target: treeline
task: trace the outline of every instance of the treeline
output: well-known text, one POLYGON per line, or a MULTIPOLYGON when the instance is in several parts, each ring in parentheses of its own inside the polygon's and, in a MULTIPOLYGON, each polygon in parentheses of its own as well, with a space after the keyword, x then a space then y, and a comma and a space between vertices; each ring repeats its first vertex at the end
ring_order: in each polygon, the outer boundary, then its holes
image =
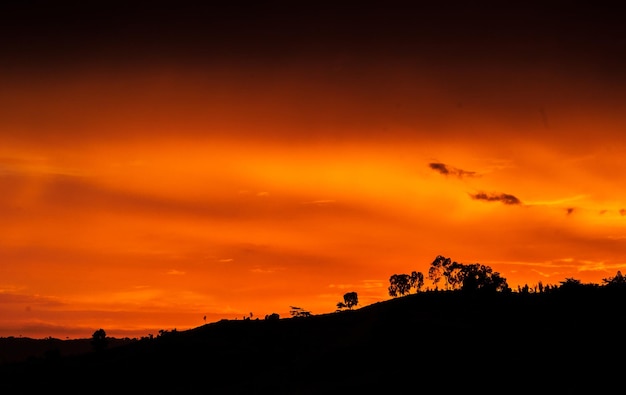
MULTIPOLYGON (((394 274, 390 277, 388 291, 390 296, 396 297, 408 294, 414 289, 416 293, 424 291, 439 291, 441 286, 443 290, 470 292, 513 292, 505 278, 488 266, 477 263, 469 264, 459 263, 439 254, 430 265, 427 276, 432 283, 433 288, 428 287, 424 290, 424 274, 418 271, 414 271, 409 274, 394 274)), ((602 278, 602 284, 588 283, 583 283, 579 280, 574 278, 567 278, 558 285, 544 285, 541 281, 532 287, 526 284, 517 288, 517 293, 541 293, 550 292, 558 289, 567 290, 574 290, 603 287, 626 287, 626 279, 619 270, 614 277, 602 278)))

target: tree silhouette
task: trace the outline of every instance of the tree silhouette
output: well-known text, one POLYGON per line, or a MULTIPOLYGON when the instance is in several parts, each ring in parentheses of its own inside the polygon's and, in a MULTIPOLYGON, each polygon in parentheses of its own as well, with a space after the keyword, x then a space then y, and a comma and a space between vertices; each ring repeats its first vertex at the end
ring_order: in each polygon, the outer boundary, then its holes
POLYGON ((450 277, 450 273, 453 265, 451 259, 445 257, 439 254, 432 263, 429 269, 428 276, 435 286, 440 282, 443 277, 446 281, 445 288, 448 289, 450 285, 449 281, 450 277))
POLYGON ((415 288, 416 292, 420 292, 424 284, 424 275, 420 272, 413 271, 411 274, 409 281, 410 285, 410 288, 415 288))
POLYGON ((413 271, 411 275, 405 274, 395 274, 390 277, 390 285, 388 289, 390 296, 395 297, 410 293, 412 288, 415 288, 416 292, 420 292, 424 284, 424 276, 421 272, 413 271))
POLYGON ((108 345, 108 341, 106 337, 106 333, 104 329, 100 328, 93 333, 91 343, 95 351, 100 351, 104 350, 107 346, 108 345))
POLYGON ((389 295, 393 297, 402 296, 410 292, 411 284, 411 277, 407 274, 393 274, 390 278, 390 285, 388 288, 389 295))
POLYGON ((564 290, 573 290, 582 288, 582 284, 581 281, 572 277, 570 277, 565 279, 565 280, 560 282, 561 286, 560 285, 559 289, 564 290))
POLYGON ((507 281, 497 272, 493 272, 491 267, 477 263, 473 264, 464 264, 453 261, 449 258, 439 255, 435 259, 431 264, 429 271, 429 277, 435 285, 443 278, 445 281, 445 288, 451 290, 478 291, 476 290, 489 291, 510 291, 507 281))
POLYGON ((622 275, 621 271, 617 271, 616 275, 613 277, 603 278, 602 281, 603 282, 605 286, 614 287, 626 287, 626 278, 622 275))
POLYGON ((583 283, 579 280, 572 277, 569 277, 559 283, 561 284, 558 288, 559 291, 566 292, 570 292, 577 293, 584 290, 593 289, 598 287, 600 285, 593 283, 583 283))
POLYGON ((311 316, 311 312, 303 309, 299 307, 294 306, 290 306, 291 308, 290 313, 292 317, 307 317, 311 316))
POLYGON ((276 313, 271 313, 273 314, 267 315, 265 316, 265 320, 278 320, 280 319, 280 315, 276 313))
POLYGON ((505 278, 501 277, 498 272, 493 272, 491 267, 476 263, 467 265, 459 264, 457 279, 458 277, 461 281, 461 289, 468 292, 479 291, 477 290, 492 292, 510 291, 510 289, 505 278))
POLYGON ((343 295, 344 302, 340 302, 336 304, 339 309, 346 308, 347 308, 351 310, 354 306, 358 305, 358 294, 355 292, 350 292, 343 295))

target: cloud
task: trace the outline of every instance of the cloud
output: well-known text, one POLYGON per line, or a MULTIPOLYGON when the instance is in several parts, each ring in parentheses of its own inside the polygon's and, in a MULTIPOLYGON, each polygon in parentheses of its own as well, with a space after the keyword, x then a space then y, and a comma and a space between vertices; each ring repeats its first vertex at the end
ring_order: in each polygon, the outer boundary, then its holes
POLYGON ((352 284, 333 284, 335 283, 328 285, 329 288, 336 288, 341 290, 354 288, 356 287, 352 284))
POLYGON ((626 209, 620 209, 619 212, 621 216, 622 216, 626 215, 626 209))
POLYGON ((517 205, 522 203, 518 198, 513 195, 502 193, 493 194, 489 194, 482 192, 474 194, 470 194, 471 198, 477 200, 482 200, 490 202, 497 201, 501 202, 507 205, 517 205))
MULTIPOLYGON (((550 206, 561 205, 586 198, 588 195, 583 194, 574 196, 554 200, 546 201, 526 201, 525 204, 527 206, 537 206, 541 205, 546 206, 550 206)), ((600 214, 604 214, 601 211, 600 214)), ((605 212, 607 210, 602 210, 605 212)))
POLYGON ((566 207, 566 211, 567 215, 568 215, 572 214, 575 210, 575 208, 573 207, 568 207, 567 209, 566 207))
POLYGON ((13 305, 17 304, 24 305, 32 305, 52 307, 59 307, 64 305, 64 303, 57 299, 52 297, 37 295, 24 294, 20 293, 6 292, 0 289, 0 305, 13 305))
POLYGON ((272 268, 268 268, 254 267, 256 268, 250 269, 250 272, 254 273, 258 273, 267 274, 273 273, 277 270, 272 268))
POLYGON ((329 199, 320 199, 322 200, 318 200, 302 202, 302 204, 307 205, 315 205, 319 206, 324 205, 335 203, 335 200, 329 199))
POLYGON ((444 175, 451 175, 456 176, 460 178, 467 177, 476 177, 477 173, 472 171, 468 171, 450 166, 443 163, 437 162, 432 162, 428 164, 430 168, 444 175))

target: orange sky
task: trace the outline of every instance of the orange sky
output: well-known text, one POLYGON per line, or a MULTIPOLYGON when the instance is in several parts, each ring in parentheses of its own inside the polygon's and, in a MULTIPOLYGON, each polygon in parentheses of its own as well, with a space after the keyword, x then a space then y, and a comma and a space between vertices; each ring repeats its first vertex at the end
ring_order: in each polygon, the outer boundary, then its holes
POLYGON ((609 23, 598 25, 586 9, 569 10, 559 31, 549 17, 500 9, 504 16, 474 11, 469 16, 496 23, 480 31, 474 23, 461 23, 467 14, 439 9, 417 10, 414 16, 441 18, 415 27, 409 9, 384 13, 364 7, 356 16, 347 7, 327 15, 321 7, 306 18, 276 2, 274 8, 177 10, 181 15, 132 8, 127 15, 94 7, 82 23, 59 26, 34 9, 10 8, 3 15, 33 16, 26 25, 14 21, 0 33, 12 32, 0 68, 0 336, 87 338, 99 327, 114 337, 156 335, 159 329, 187 329, 224 318, 261 317, 274 312, 288 318, 290 306, 299 306, 317 314, 331 312, 346 292, 357 291, 361 306, 387 299, 388 278, 394 273, 427 272, 430 262, 441 254, 459 262, 488 264, 515 288, 520 284, 556 284, 568 277, 596 283, 626 268, 625 86, 617 53, 624 46, 623 31, 609 23), (581 34, 566 30, 574 26, 587 28, 581 34), (214 18, 200 25, 202 12, 214 18))

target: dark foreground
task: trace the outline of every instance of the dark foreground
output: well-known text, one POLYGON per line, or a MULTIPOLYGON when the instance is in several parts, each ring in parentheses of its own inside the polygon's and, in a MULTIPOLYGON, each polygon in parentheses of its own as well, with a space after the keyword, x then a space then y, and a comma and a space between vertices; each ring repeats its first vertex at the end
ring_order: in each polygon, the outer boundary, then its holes
POLYGON ((302 318, 252 321, 223 321, 187 331, 172 332, 151 340, 142 340, 97 352, 93 351, 80 355, 30 360, 22 363, 0 365, 0 394, 62 393, 67 394, 241 394, 415 393, 437 391, 443 393, 478 392, 487 393, 599 393, 624 390, 623 373, 626 369, 624 336, 626 328, 624 293, 593 290, 581 294, 527 295, 515 294, 486 296, 436 292, 408 296, 345 312, 302 318))

